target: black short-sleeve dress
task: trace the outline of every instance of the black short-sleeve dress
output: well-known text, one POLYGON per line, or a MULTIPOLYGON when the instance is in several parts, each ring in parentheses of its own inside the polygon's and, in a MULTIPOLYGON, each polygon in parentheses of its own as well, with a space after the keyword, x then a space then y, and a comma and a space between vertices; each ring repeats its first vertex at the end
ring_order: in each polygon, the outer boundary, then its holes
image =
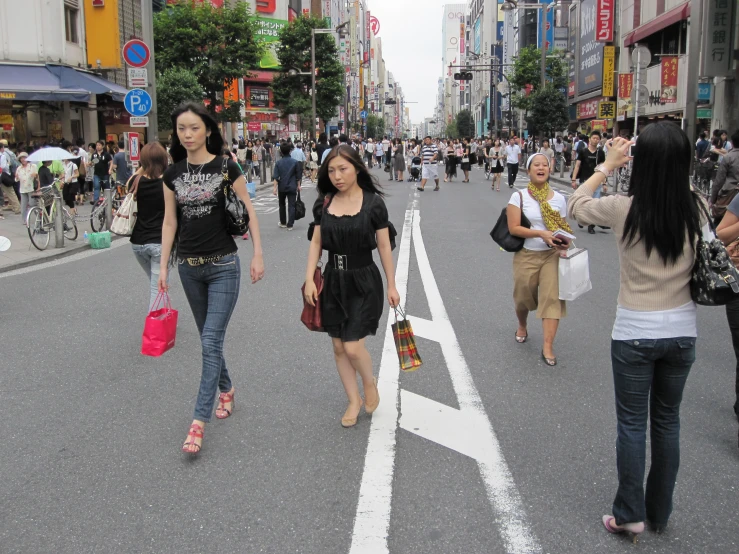
MULTIPOLYGON (((346 342, 355 341, 376 333, 384 306, 384 285, 378 268, 374 261, 363 267, 349 268, 344 270, 336 268, 330 259, 324 271, 324 287, 320 297, 324 330, 330 336, 346 342)), ((330 201, 324 211, 322 196, 317 199, 313 207, 314 223, 320 227, 322 248, 329 251, 330 258, 335 254, 346 256, 358 261, 364 256, 370 256, 377 247, 376 231, 390 226, 387 209, 383 200, 379 195, 364 190, 362 206, 360 212, 354 215, 335 216, 330 213, 330 201)))

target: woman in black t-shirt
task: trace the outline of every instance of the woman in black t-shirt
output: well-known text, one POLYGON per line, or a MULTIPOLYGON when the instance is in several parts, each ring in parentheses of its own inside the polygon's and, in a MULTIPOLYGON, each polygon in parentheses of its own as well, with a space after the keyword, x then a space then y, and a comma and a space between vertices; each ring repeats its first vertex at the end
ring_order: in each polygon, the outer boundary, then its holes
POLYGON ((137 204, 137 217, 130 240, 135 257, 147 275, 150 283, 150 295, 149 310, 153 309, 155 301, 158 295, 162 244, 162 228, 165 210, 162 180, 162 176, 168 164, 167 152, 159 142, 155 142, 145 145, 140 151, 140 168, 127 182, 128 190, 134 193, 137 204))
POLYGON ((168 291, 168 265, 177 233, 178 237, 175 251, 180 279, 194 317, 201 338, 202 352, 202 372, 193 421, 182 449, 185 453, 196 454, 201 450, 204 427, 211 417, 216 389, 221 391, 216 412, 216 418, 224 419, 230 416, 234 407, 234 391, 223 354, 223 345, 227 327, 239 294, 241 271, 236 245, 226 226, 225 198, 223 182, 225 169, 236 193, 246 206, 250 220, 249 226, 254 252, 250 268, 251 282, 255 283, 263 278, 264 272, 259 225, 246 188, 246 182, 238 164, 221 156, 224 143, 216 122, 201 104, 188 103, 179 107, 172 115, 172 124, 175 131, 170 152, 174 164, 166 170, 163 177, 165 210, 158 291, 168 291))

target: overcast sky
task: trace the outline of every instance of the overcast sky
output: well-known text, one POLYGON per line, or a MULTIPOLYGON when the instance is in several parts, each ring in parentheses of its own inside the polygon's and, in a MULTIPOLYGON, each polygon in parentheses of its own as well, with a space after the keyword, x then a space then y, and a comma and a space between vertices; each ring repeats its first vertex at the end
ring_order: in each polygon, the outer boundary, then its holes
POLYGON ((378 37, 382 38, 383 57, 386 63, 387 70, 392 72, 395 79, 400 83, 407 101, 418 102, 418 104, 408 104, 412 123, 420 123, 426 117, 433 117, 437 88, 437 80, 441 76, 442 36, 442 25, 443 5, 460 2, 438 0, 368 0, 368 8, 372 15, 378 17, 381 27, 378 37))

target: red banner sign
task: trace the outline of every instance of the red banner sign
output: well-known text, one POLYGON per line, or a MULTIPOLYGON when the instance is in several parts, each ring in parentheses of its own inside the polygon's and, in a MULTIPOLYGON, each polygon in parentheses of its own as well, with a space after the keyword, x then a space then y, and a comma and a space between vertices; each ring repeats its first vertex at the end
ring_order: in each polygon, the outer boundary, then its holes
POLYGON ((371 21, 371 12, 366 10, 365 21, 366 25, 365 26, 365 50, 369 50, 370 45, 371 21))
POLYGON ((618 98, 630 98, 632 92, 634 81, 634 73, 619 73, 618 88, 618 98))
POLYGON ((666 103, 677 103, 678 70, 678 57, 674 56, 663 56, 661 60, 661 98, 666 103))
POLYGON ((597 115, 598 105, 602 98, 597 98, 585 101, 584 101, 577 104, 577 119, 594 119, 597 115))
POLYGON ((612 42, 614 35, 614 8, 615 0, 597 0, 596 17, 596 40, 599 42, 612 42))

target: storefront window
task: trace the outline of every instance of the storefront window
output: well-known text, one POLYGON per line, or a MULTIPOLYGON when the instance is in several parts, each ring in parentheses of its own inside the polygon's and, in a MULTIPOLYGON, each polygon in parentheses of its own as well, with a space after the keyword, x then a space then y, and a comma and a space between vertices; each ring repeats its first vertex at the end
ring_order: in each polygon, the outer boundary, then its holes
POLYGON ((65 19, 65 25, 66 41, 79 44, 78 24, 79 16, 79 10, 65 5, 64 9, 65 19))
POLYGON ((686 21, 680 21, 653 34, 646 38, 642 43, 648 47, 652 54, 652 59, 649 67, 660 64, 662 55, 677 55, 686 54, 687 30, 686 21))

